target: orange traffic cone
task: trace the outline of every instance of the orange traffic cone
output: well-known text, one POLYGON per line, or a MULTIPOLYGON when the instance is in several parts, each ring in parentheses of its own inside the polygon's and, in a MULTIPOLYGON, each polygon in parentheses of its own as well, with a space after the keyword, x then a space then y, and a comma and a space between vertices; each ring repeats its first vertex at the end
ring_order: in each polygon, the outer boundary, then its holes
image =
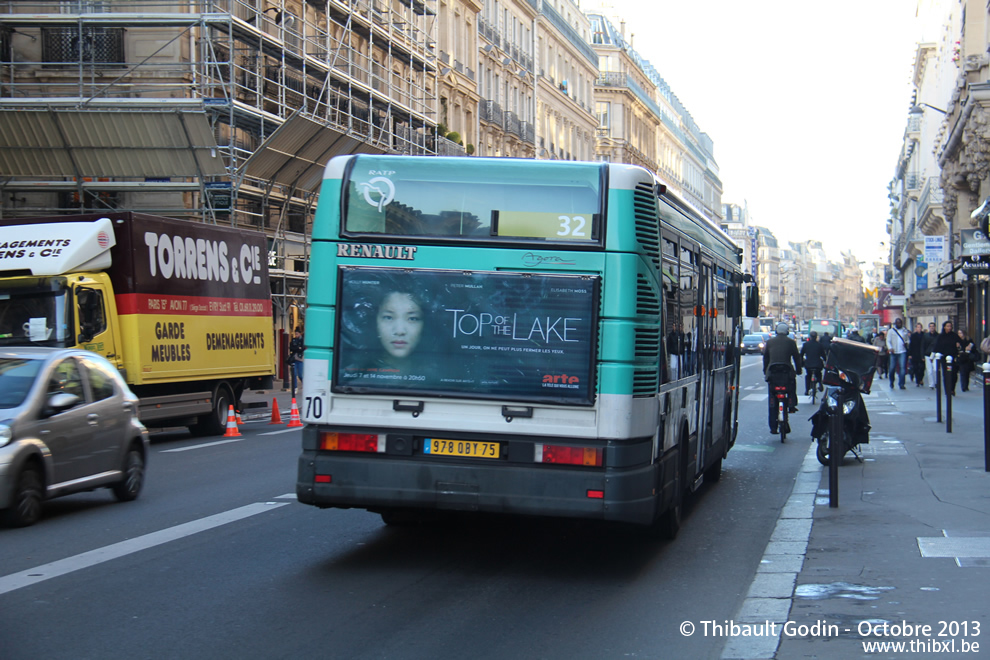
POLYGON ((295 427, 302 427, 303 425, 301 421, 296 401, 297 400, 293 397, 291 402, 290 419, 289 423, 286 426, 290 428, 295 427))
POLYGON ((272 409, 272 413, 271 418, 270 425, 278 424, 280 425, 284 423, 281 418, 278 404, 276 398, 273 398, 272 409))
POLYGON ((223 437, 241 437, 237 424, 233 405, 229 406, 226 428, 226 431, 223 437))
POLYGON ((236 420, 238 426, 243 425, 243 421, 239 410, 235 410, 235 414, 236 420))

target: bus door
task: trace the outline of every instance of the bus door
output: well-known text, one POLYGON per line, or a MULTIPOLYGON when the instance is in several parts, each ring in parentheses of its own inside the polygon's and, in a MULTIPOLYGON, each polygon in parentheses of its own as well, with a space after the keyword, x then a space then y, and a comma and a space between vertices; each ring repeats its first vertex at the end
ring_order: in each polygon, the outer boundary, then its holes
POLYGON ((698 304, 696 318, 697 353, 699 382, 699 415, 698 424, 699 446, 699 458, 698 467, 699 471, 707 463, 707 455, 712 442, 712 411, 711 402, 713 383, 711 335, 713 326, 713 320, 711 311, 714 307, 714 298, 712 290, 713 280, 713 267, 710 260, 702 258, 699 262, 698 271, 698 304))

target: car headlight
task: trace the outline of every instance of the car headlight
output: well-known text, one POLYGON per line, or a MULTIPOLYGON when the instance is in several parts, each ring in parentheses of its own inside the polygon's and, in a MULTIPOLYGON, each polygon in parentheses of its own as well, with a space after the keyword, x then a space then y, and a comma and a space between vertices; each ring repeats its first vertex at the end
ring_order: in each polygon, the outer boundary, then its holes
POLYGON ((0 447, 6 446, 8 444, 12 441, 13 437, 12 429, 8 425, 4 424, 0 424, 0 447))

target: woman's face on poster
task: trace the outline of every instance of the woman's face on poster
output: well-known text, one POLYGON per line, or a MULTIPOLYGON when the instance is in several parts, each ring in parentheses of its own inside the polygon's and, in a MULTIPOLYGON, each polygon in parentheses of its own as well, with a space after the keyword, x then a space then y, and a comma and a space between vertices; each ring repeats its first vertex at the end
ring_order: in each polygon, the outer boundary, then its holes
POLYGON ((378 311, 376 321, 379 338, 386 352, 393 357, 400 358, 408 357, 415 349, 421 338, 423 327, 423 316, 421 308, 409 293, 392 292, 385 297, 378 311))

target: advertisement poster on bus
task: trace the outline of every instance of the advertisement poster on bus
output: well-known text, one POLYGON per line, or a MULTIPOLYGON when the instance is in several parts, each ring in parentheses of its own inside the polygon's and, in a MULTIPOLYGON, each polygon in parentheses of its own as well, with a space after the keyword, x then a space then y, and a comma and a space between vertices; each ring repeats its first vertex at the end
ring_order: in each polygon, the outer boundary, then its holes
POLYGON ((540 275, 517 273, 411 270, 393 268, 349 267, 341 268, 333 390, 342 393, 365 393, 410 392, 438 396, 465 396, 511 400, 586 405, 593 403, 599 278, 590 276, 540 275))

